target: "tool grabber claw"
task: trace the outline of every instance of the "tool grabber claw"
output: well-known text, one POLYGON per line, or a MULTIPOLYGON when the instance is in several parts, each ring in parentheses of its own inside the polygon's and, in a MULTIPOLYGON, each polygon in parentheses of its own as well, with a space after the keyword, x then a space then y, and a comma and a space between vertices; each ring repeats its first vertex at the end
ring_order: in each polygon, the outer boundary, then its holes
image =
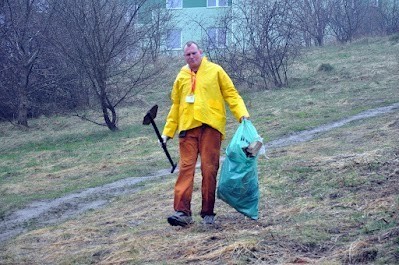
POLYGON ((167 149, 166 144, 163 140, 161 135, 156 125, 154 120, 156 116, 158 108, 158 105, 154 105, 146 114, 144 117, 143 121, 143 125, 147 125, 152 124, 153 127, 164 151, 168 159, 172 166, 171 173, 173 173, 178 164, 174 163, 167 149))

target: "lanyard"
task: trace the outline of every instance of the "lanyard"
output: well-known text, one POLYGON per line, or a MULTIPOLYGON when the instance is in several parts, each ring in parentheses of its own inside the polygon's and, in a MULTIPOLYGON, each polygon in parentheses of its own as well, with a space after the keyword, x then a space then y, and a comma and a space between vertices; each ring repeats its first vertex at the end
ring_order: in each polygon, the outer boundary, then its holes
POLYGON ((196 86, 196 75, 192 70, 190 74, 191 78, 191 94, 194 94, 196 86))

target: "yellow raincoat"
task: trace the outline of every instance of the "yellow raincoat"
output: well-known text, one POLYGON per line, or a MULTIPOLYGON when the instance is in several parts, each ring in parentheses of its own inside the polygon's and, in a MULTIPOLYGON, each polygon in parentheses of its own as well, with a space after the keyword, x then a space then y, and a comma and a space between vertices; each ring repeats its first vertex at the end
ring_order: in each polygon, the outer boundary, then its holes
POLYGON ((172 105, 169 113, 167 117, 165 126, 163 131, 163 135, 173 138, 176 132, 192 129, 200 126, 206 124, 216 129, 222 134, 222 138, 225 138, 226 112, 225 102, 226 102, 235 118, 239 121, 242 116, 250 117, 243 100, 237 91, 232 81, 222 67, 207 60, 204 56, 197 73, 192 72, 187 65, 182 68, 177 76, 172 89, 171 96, 172 105), (193 102, 187 102, 192 100, 192 95, 194 95, 193 102))

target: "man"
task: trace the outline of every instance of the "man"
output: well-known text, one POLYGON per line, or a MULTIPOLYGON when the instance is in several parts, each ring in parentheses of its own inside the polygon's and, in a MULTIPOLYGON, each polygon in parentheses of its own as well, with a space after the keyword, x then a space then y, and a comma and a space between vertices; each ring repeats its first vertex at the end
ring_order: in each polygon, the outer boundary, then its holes
POLYGON ((226 114, 225 103, 226 101, 232 113, 239 122, 249 116, 248 112, 243 100, 239 94, 230 78, 221 66, 211 62, 202 56, 202 51, 194 41, 188 41, 184 47, 184 57, 187 64, 180 71, 175 80, 171 94, 172 103, 162 135, 164 144, 178 132, 179 138, 179 150, 180 154, 179 171, 174 190, 174 207, 175 213, 166 219, 171 226, 185 226, 192 223, 191 201, 193 189, 195 169, 198 154, 201 158, 202 188, 202 206, 200 214, 204 224, 214 224, 214 212, 216 181, 219 165, 221 142, 225 135, 226 114))

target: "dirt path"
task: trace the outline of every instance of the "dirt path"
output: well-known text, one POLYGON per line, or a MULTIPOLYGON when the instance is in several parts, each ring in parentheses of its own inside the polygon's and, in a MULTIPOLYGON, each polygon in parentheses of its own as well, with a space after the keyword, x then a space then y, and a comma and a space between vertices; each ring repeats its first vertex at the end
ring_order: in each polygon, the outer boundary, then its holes
MULTIPOLYGON (((129 178, 121 180, 101 186, 84 190, 80 192, 70 194, 63 197, 47 201, 38 201, 32 203, 23 209, 14 212, 5 217, 0 224, 0 243, 27 231, 33 227, 37 228, 62 222, 68 219, 73 218, 86 211, 92 209, 97 209, 108 204, 111 198, 133 192, 139 189, 138 183, 166 176, 170 174, 170 169, 164 169, 147 176, 139 178, 129 178)), ((399 110, 399 103, 388 106, 369 110, 348 118, 332 123, 323 125, 310 130, 306 130, 298 133, 269 142, 265 144, 267 150, 292 145, 310 140, 321 134, 345 125, 351 122, 380 115, 399 110)))
POLYGON ((32 203, 23 209, 15 211, 4 218, 0 225, 0 242, 6 241, 12 237, 27 231, 31 227, 43 227, 47 225, 58 223, 74 217, 91 209, 96 209, 106 205, 114 197, 138 190, 139 188, 138 183, 161 177, 170 174, 170 169, 165 169, 144 177, 127 178, 112 183, 70 194, 53 200, 37 201, 32 203))

